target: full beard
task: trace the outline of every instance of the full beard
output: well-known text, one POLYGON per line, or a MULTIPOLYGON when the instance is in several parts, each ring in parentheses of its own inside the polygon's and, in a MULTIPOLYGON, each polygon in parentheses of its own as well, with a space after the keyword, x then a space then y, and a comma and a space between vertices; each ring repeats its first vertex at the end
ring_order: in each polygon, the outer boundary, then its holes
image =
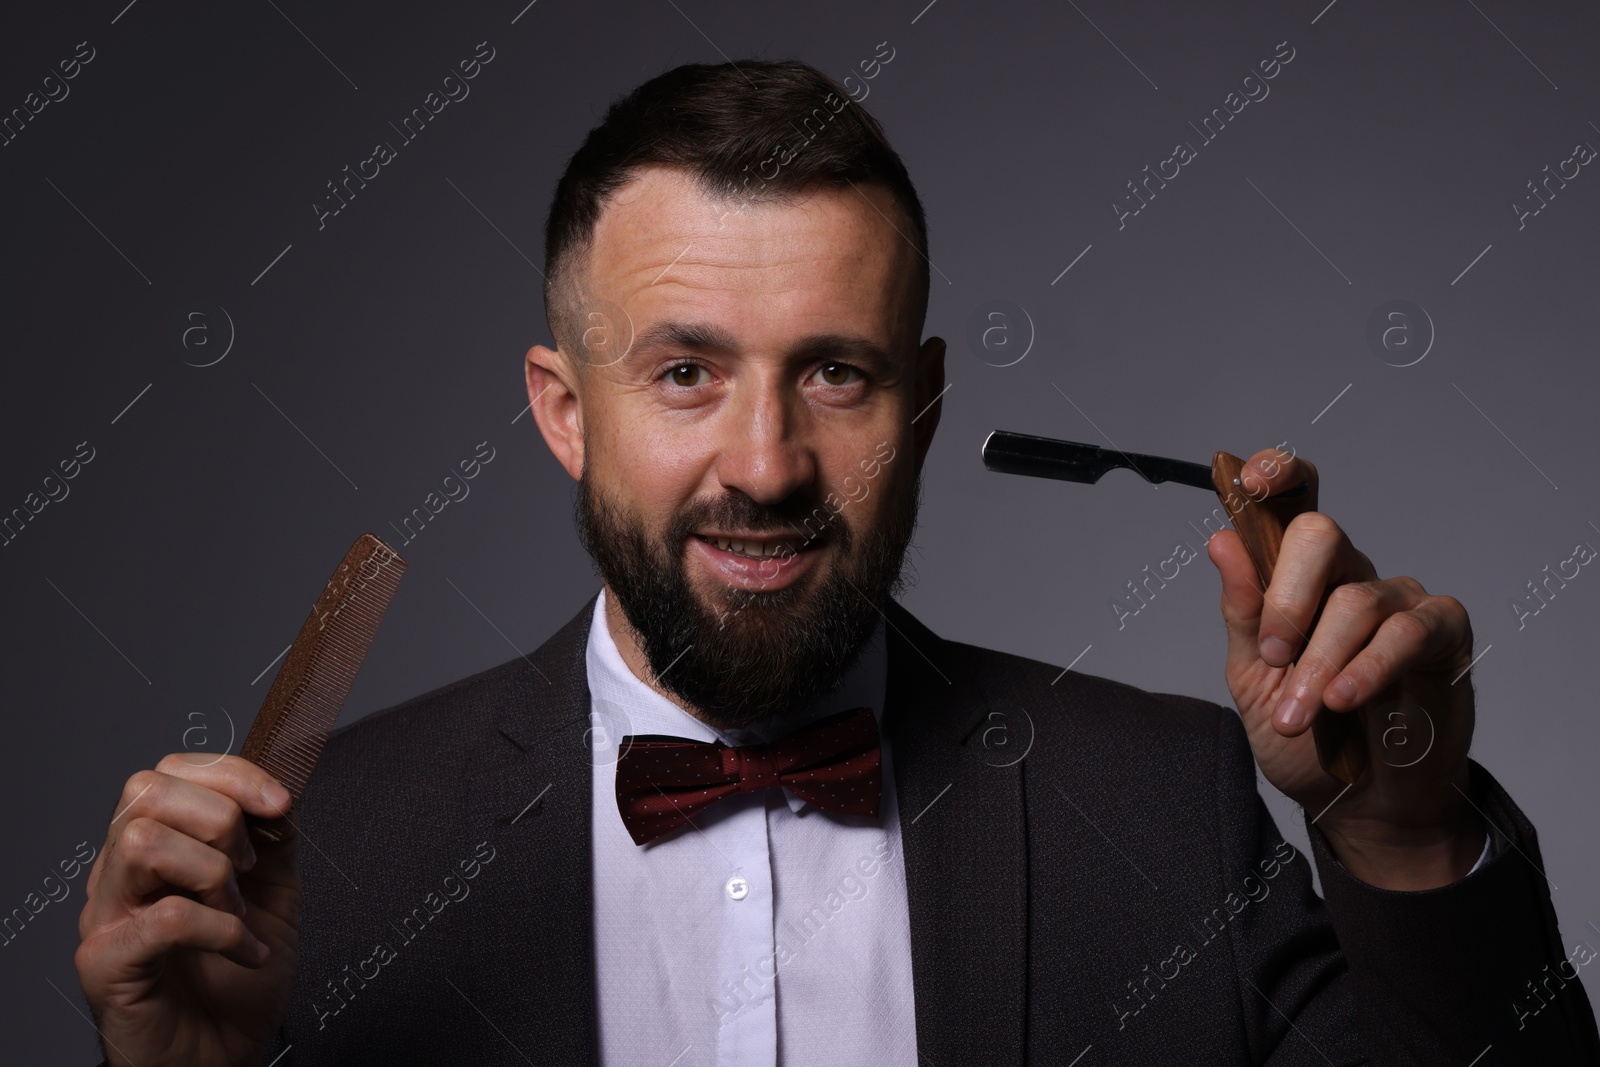
POLYGON ((578 485, 574 509, 580 538, 630 625, 658 686, 675 696, 704 721, 719 729, 741 728, 806 704, 836 687, 869 640, 887 600, 906 586, 903 564, 916 521, 921 485, 920 472, 875 528, 859 533, 846 520, 848 505, 836 515, 817 501, 795 498, 776 506, 760 505, 739 492, 689 504, 658 539, 592 482, 586 469, 578 485), (816 538, 834 556, 821 579, 816 570, 781 590, 747 590, 721 585, 713 595, 721 604, 708 604, 694 588, 687 569, 687 541, 698 529, 745 529, 810 534, 805 522, 817 513, 834 516, 816 538))

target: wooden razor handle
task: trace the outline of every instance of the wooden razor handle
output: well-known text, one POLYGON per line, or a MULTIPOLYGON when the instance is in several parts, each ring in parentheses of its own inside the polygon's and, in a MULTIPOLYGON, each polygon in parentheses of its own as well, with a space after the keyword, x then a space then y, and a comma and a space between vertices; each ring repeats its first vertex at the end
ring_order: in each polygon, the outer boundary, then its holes
MULTIPOLYGON (((1270 583, 1287 524, 1300 513, 1317 510, 1318 474, 1313 464, 1300 458, 1298 464, 1307 474, 1303 487, 1262 499, 1253 499, 1237 481, 1245 461, 1220 450, 1213 455, 1212 474, 1214 486, 1254 564, 1264 592, 1270 583)), ((1325 709, 1314 720, 1312 731, 1320 764, 1325 771, 1347 784, 1355 784, 1369 763, 1363 711, 1332 713, 1325 709)))

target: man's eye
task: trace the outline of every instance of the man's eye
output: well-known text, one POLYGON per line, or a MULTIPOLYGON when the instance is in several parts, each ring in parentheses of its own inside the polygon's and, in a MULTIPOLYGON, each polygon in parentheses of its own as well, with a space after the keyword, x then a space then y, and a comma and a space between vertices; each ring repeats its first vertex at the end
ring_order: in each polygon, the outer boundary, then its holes
POLYGON ((706 373, 706 368, 698 364, 692 363, 681 363, 673 366, 666 371, 666 376, 672 384, 685 387, 692 387, 702 383, 700 375, 706 373))
POLYGON ((849 365, 841 363, 828 363, 821 366, 817 371, 817 375, 823 383, 835 386, 841 386, 851 384, 855 379, 850 376, 854 375, 859 376, 860 372, 855 368, 849 365))

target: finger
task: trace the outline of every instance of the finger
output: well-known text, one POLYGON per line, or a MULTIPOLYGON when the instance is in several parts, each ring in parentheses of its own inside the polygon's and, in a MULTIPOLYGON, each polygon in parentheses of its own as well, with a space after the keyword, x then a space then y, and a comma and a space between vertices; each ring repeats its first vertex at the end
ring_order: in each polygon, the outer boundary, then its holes
POLYGON ((285 814, 292 805, 292 796, 286 788, 264 769, 238 756, 218 756, 187 752, 167 754, 156 766, 157 771, 201 785, 231 798, 246 812, 257 817, 271 819, 285 814))
POLYGON ((1305 472, 1291 448, 1286 451, 1276 447, 1255 452, 1243 465, 1239 475, 1241 487, 1250 498, 1257 501, 1305 482, 1305 472))
MULTIPOLYGON (((250 870, 258 858, 249 837, 240 803, 232 796, 214 789, 209 785, 155 770, 138 772, 129 778, 108 833, 105 854, 110 855, 116 852, 121 834, 130 823, 141 818, 153 819, 171 827, 226 854, 240 871, 250 870)), ((266 808, 266 801, 258 795, 254 800, 258 808, 266 808)), ((157 767, 172 766, 164 759, 157 767)))
POLYGON ((1431 595, 1411 609, 1393 614, 1383 621, 1373 638, 1324 690, 1323 705, 1333 711, 1347 711, 1367 703, 1410 672, 1431 670, 1462 671, 1470 664, 1472 633, 1466 609, 1454 597, 1431 595))
MULTIPOLYGON (((1283 686, 1281 697, 1272 715, 1280 735, 1295 736, 1304 731, 1324 706, 1323 693, 1331 688, 1338 697, 1346 697, 1347 683, 1340 680, 1341 671, 1367 646, 1386 620, 1413 607, 1426 595, 1415 581, 1406 577, 1377 582, 1347 583, 1336 587, 1330 594, 1308 646, 1283 686)), ((1355 706, 1346 702, 1343 711, 1355 706)))
POLYGON ((119 984, 148 980, 163 967, 173 950, 186 949, 218 953, 238 964, 253 969, 263 965, 271 950, 253 935, 241 919, 177 894, 159 900, 128 921, 81 944, 75 961, 87 992, 93 1001, 96 992, 119 984))
POLYGON ((1348 540, 1334 520, 1321 512, 1306 512, 1294 517, 1286 526, 1271 581, 1265 592, 1265 601, 1258 633, 1260 657, 1271 666, 1280 667, 1292 662, 1306 643, 1326 591, 1335 581, 1348 540))
POLYGON ((1258 629, 1263 607, 1263 596, 1254 565, 1237 532, 1231 529, 1217 531, 1207 542, 1207 554, 1219 571, 1222 582, 1221 608, 1227 635, 1226 670, 1231 675, 1251 665, 1258 659, 1258 629))
MULTIPOLYGON (((233 756, 216 757, 194 753, 170 753, 156 765, 156 772, 203 788, 228 799, 241 811, 263 820, 273 820, 285 815, 292 806, 293 798, 288 789, 255 763, 233 756)), ((247 834, 244 840, 247 853, 251 844, 247 834)), ((178 788, 169 783, 164 783, 169 788, 178 788)), ((249 870, 249 863, 240 868, 249 870)))
POLYGON ((97 895, 96 908, 105 915, 135 911, 155 894, 175 889, 191 893, 204 905, 244 918, 245 904, 236 881, 232 862, 220 851, 153 819, 140 817, 129 823, 121 834, 115 857, 109 864, 97 895))

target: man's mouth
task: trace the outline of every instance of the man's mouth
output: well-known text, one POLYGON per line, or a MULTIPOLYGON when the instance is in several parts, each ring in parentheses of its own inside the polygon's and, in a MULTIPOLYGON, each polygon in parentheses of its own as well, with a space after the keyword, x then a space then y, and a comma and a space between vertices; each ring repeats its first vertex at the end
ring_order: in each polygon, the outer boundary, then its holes
POLYGON ((794 537, 782 538, 762 538, 696 533, 695 537, 724 551, 752 559, 787 558, 806 548, 811 547, 811 543, 794 537))

